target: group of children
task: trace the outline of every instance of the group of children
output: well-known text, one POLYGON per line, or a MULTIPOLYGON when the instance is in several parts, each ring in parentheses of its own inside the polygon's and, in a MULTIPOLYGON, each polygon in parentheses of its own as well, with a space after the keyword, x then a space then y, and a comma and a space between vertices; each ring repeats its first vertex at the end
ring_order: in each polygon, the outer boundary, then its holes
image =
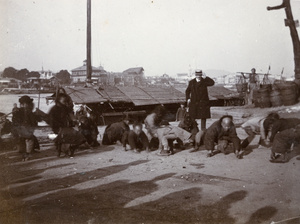
POLYGON ((80 145, 86 142, 92 147, 100 145, 97 140, 98 130, 96 117, 94 113, 90 113, 89 117, 85 116, 88 114, 81 114, 79 113, 75 116, 73 112, 73 104, 68 95, 64 93, 60 93, 56 98, 55 104, 51 109, 48 115, 39 113, 42 111, 37 110, 33 113, 34 106, 33 99, 26 95, 22 96, 19 100, 19 107, 15 103, 12 112, 12 119, 9 130, 12 135, 13 136, 16 148, 22 154, 22 158, 24 161, 29 160, 33 152, 38 152, 40 148, 38 140, 34 134, 36 128, 39 121, 45 120, 50 125, 55 136, 55 143, 58 154, 59 157, 63 149, 68 155, 73 156, 76 148, 80 145), (78 128, 74 129, 75 125, 78 128))
POLYGON ((279 114, 274 112, 264 116, 260 116, 250 119, 240 126, 248 136, 243 141, 238 137, 235 125, 233 121, 233 117, 229 115, 225 115, 215 122, 208 128, 203 130, 199 130, 197 122, 191 117, 182 104, 177 113, 176 118, 179 123, 178 127, 171 125, 163 119, 165 112, 164 107, 159 106, 150 114, 146 118, 144 122, 146 133, 142 132, 142 124, 135 124, 130 132, 128 124, 124 131, 123 146, 126 147, 126 143, 130 142, 130 148, 137 152, 142 149, 151 150, 155 143, 160 150, 158 154, 163 156, 173 154, 173 144, 175 140, 182 150, 185 144, 193 143, 196 151, 202 145, 206 146, 204 148, 210 152, 206 155, 210 157, 220 153, 228 154, 233 151, 238 159, 242 159, 250 143, 254 140, 255 136, 259 135, 260 139, 258 143, 263 146, 271 148, 271 155, 270 162, 277 163, 281 163, 288 162, 291 157, 293 148, 299 147, 300 139, 300 119, 294 118, 280 118, 279 114), (135 136, 129 141, 124 139, 128 139, 128 132, 135 136), (140 148, 136 146, 140 143, 140 148))
MULTIPOLYGON (((285 119, 279 117, 278 113, 271 113, 266 116, 259 116, 251 119, 244 123, 241 127, 247 133, 248 137, 241 141, 237 134, 235 125, 233 122, 233 117, 229 115, 225 115, 206 129, 199 130, 196 120, 191 117, 182 103, 176 115, 176 120, 180 122, 178 126, 170 125, 164 118, 166 111, 165 106, 159 106, 144 119, 145 131, 143 131, 143 124, 139 122, 134 122, 132 131, 129 125, 130 121, 128 117, 119 122, 113 123, 107 126, 103 135, 102 142, 103 145, 110 145, 120 141, 125 151, 131 150, 137 154, 142 150, 151 151, 158 148, 159 150, 158 155, 167 156, 174 153, 174 143, 175 141, 180 149, 184 149, 187 144, 193 143, 195 151, 203 144, 209 152, 207 156, 210 157, 221 152, 227 154, 233 151, 239 159, 243 157, 248 146, 252 142, 256 135, 260 135, 260 139, 259 144, 269 147, 271 146, 271 162, 288 162, 292 146, 300 144, 300 119, 294 118, 285 119)), ((86 143, 92 147, 96 147, 100 145, 97 139, 99 133, 97 125, 97 116, 93 112, 87 113, 82 106, 74 115, 73 108, 73 104, 69 96, 64 93, 59 93, 56 98, 55 104, 44 119, 50 125, 55 136, 55 144, 59 157, 64 150, 66 155, 73 156, 75 150, 81 144, 86 143)), ((39 145, 37 139, 34 135, 34 130, 41 118, 38 114, 32 112, 34 106, 31 98, 27 96, 23 96, 19 99, 20 105, 19 109, 16 105, 13 110, 12 126, 11 131, 16 140, 16 144, 19 151, 23 153, 23 159, 28 160, 32 152, 39 149, 39 145)))

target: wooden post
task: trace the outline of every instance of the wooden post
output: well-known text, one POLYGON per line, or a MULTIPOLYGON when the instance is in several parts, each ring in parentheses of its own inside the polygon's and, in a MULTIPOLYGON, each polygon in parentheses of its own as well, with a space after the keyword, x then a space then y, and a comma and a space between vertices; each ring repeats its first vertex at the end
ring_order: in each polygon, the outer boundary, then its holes
POLYGON ((275 10, 283 8, 285 9, 287 19, 285 21, 285 25, 289 27, 290 29, 290 34, 292 39, 294 56, 295 66, 295 81, 298 85, 300 88, 300 42, 295 22, 293 16, 291 7, 290 2, 290 0, 283 0, 283 2, 281 5, 273 7, 267 7, 267 10, 275 10))
POLYGON ((86 83, 89 84, 91 83, 92 70, 91 61, 91 0, 87 0, 87 56, 86 67, 87 71, 86 83))
POLYGON ((39 83, 38 97, 38 110, 40 106, 40 101, 41 87, 41 83, 39 83))

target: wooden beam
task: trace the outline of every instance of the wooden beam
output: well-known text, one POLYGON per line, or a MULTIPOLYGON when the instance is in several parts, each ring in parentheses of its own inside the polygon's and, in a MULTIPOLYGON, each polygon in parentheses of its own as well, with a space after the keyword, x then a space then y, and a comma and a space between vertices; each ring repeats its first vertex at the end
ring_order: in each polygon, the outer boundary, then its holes
POLYGON ((290 34, 292 39, 294 56, 295 66, 295 81, 299 86, 300 88, 300 42, 298 34, 296 27, 296 22, 295 24, 294 20, 291 7, 290 0, 283 0, 283 2, 281 5, 273 7, 267 7, 267 10, 275 10, 279 9, 284 8, 286 13, 285 25, 289 27, 290 29, 290 34))

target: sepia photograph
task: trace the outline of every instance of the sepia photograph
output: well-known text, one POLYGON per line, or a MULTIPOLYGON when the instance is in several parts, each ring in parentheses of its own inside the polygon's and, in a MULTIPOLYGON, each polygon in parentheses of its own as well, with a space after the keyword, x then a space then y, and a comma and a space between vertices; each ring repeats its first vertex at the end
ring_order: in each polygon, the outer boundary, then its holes
POLYGON ((45 0, 0 0, 0 224, 197 224, 300 224, 300 27, 300 0, 45 0))

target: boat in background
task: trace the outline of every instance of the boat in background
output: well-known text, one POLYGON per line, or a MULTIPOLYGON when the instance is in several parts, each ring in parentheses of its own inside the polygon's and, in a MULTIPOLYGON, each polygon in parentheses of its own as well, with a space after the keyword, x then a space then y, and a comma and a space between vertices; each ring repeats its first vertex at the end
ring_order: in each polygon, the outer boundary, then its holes
POLYGON ((38 90, 40 89, 24 88, 4 88, 0 93, 1 94, 37 94, 41 93, 39 94, 46 93, 54 93, 55 91, 55 89, 54 88, 48 89, 42 89, 38 90))

